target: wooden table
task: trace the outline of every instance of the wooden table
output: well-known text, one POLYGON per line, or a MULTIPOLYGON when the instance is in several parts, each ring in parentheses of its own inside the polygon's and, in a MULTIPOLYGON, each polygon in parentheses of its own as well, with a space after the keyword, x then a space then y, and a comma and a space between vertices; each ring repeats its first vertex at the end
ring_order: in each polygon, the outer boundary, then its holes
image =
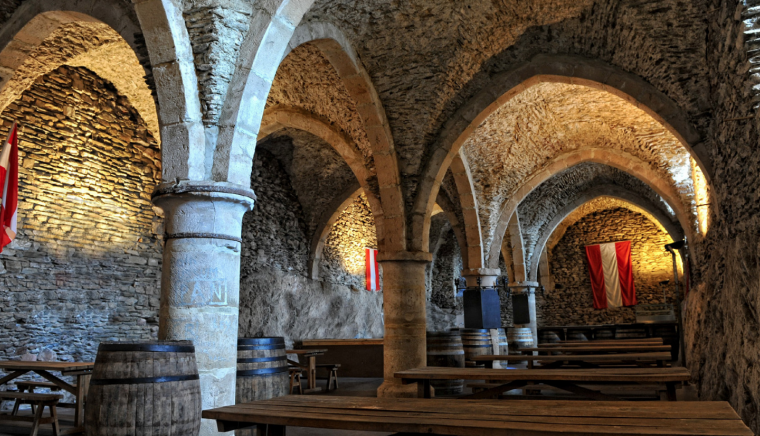
POLYGON ((672 357, 669 352, 655 352, 651 353, 631 353, 611 354, 589 355, 554 355, 532 356, 508 355, 486 355, 476 356, 471 360, 485 364, 486 368, 493 368, 493 361, 522 362, 527 360, 529 369, 535 369, 534 361, 540 362, 540 368, 557 368, 569 365, 575 365, 587 368, 595 368, 601 365, 622 364, 633 366, 649 366, 653 363, 658 367, 663 367, 666 361, 670 361, 672 357))
POLYGON ((304 339, 300 348, 305 349, 316 349, 327 348, 328 350, 320 359, 320 363, 341 364, 340 371, 343 377, 355 377, 382 378, 384 373, 384 360, 383 356, 384 342, 383 338, 371 338, 369 339, 304 339))
POLYGON ((676 401, 676 385, 689 380, 691 375, 686 368, 679 367, 665 368, 639 368, 557 369, 496 369, 474 368, 432 367, 424 367, 396 372, 394 376, 401 379, 403 384, 418 383, 418 397, 423 398, 430 398, 430 381, 458 379, 473 380, 482 380, 502 383, 498 386, 461 398, 470 399, 478 399, 491 398, 514 389, 520 389, 530 384, 543 384, 596 400, 617 401, 618 398, 579 386, 583 384, 638 384, 643 383, 665 385, 669 401, 676 401))
POLYGON ((75 396, 75 404, 59 403, 59 406, 72 406, 75 410, 75 427, 61 432, 60 434, 75 434, 84 432, 84 416, 83 409, 90 378, 95 362, 49 362, 15 361, 0 361, 0 369, 11 373, 0 379, 0 385, 5 384, 27 373, 32 372, 36 373, 42 377, 75 396), (64 376, 76 376, 77 380, 75 387, 50 373, 59 372, 64 376))
POLYGON ((524 354, 536 352, 546 354, 554 353, 573 354, 591 354, 614 353, 633 353, 656 352, 671 352, 671 345, 602 345, 594 346, 590 345, 588 346, 570 346, 521 348, 516 350, 524 354))
POLYGON ((583 435, 646 436, 696 435, 753 436, 751 432, 727 402, 690 402, 686 403, 575 401, 520 401, 438 399, 342 397, 324 396, 287 396, 272 399, 202 411, 202 418, 217 420, 219 432, 258 426, 260 436, 285 436, 286 426, 332 429, 449 435, 487 436, 546 435, 579 436, 583 435))
POLYGON ((289 362, 307 370, 308 382, 308 388, 304 390, 304 393, 321 392, 322 388, 316 386, 316 357, 323 355, 329 350, 326 349, 305 349, 300 350, 286 350, 286 354, 294 354, 308 358, 308 365, 305 367, 298 362, 290 361, 289 362))

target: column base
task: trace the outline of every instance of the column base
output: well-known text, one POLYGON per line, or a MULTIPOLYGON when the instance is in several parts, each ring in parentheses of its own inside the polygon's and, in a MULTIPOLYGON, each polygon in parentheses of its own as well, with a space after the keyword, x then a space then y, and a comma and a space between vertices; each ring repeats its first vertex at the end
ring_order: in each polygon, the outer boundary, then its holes
POLYGON ((397 379, 393 381, 385 380, 377 390, 377 398, 418 398, 418 388, 416 383, 412 384, 404 385, 397 379))

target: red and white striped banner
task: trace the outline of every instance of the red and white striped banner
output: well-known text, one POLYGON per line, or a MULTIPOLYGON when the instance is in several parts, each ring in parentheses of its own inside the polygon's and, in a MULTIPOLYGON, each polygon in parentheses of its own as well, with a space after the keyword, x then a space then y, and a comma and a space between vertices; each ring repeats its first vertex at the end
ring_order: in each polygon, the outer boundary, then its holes
POLYGON ((18 139, 17 124, 14 122, 13 126, 5 143, 0 153, 0 183, 2 183, 2 207, 0 207, 0 223, 2 226, 2 234, 0 242, 0 254, 3 248, 15 240, 17 229, 18 182, 18 139))
POLYGON ((632 272, 631 253, 631 241, 626 241, 586 246, 586 252, 589 263, 589 270, 593 295, 593 304, 595 309, 601 309, 636 305, 637 301, 632 272))
POLYGON ((375 249, 365 248, 366 270, 366 287, 368 291, 377 291, 379 288, 379 272, 377 260, 377 250, 375 249))

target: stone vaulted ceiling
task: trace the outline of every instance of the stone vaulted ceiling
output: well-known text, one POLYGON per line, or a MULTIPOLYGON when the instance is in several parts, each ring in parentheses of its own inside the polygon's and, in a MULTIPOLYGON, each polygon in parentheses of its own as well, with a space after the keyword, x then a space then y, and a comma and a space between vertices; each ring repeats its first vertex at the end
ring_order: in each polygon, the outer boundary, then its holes
POLYGON ((584 86, 559 83, 540 83, 529 88, 506 103, 485 120, 472 134, 463 147, 470 163, 479 207, 479 215, 485 241, 491 241, 502 204, 517 192, 521 185, 559 156, 572 151, 590 148, 608 151, 637 159, 647 165, 677 191, 685 205, 691 205, 693 190, 689 154, 672 134, 645 112, 619 97, 605 91, 584 86))
POLYGON ((539 240, 553 230, 552 225, 568 207, 579 201, 591 200, 576 209, 584 211, 583 216, 598 210, 620 207, 623 202, 630 209, 630 203, 619 199, 608 197, 597 197, 601 194, 615 195, 621 192, 628 193, 646 202, 670 220, 671 225, 678 226, 678 222, 672 210, 658 194, 642 181, 618 169, 598 163, 582 163, 557 174, 540 185, 521 202, 518 209, 526 259, 532 259, 535 250, 542 248, 536 246, 539 240), (593 199, 587 197, 594 195, 593 199))

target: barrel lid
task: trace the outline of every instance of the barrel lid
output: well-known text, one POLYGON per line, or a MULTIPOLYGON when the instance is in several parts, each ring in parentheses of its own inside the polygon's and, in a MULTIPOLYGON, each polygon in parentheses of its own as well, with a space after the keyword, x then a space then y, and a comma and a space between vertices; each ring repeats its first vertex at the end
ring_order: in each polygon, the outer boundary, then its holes
POLYGON ((99 344, 98 352, 167 352, 194 353, 195 349, 192 341, 182 340, 180 341, 143 341, 139 342, 133 341, 104 341, 99 344))
POLYGON ((285 342, 283 337, 261 337, 259 338, 238 338, 238 345, 271 345, 284 344, 285 342))

